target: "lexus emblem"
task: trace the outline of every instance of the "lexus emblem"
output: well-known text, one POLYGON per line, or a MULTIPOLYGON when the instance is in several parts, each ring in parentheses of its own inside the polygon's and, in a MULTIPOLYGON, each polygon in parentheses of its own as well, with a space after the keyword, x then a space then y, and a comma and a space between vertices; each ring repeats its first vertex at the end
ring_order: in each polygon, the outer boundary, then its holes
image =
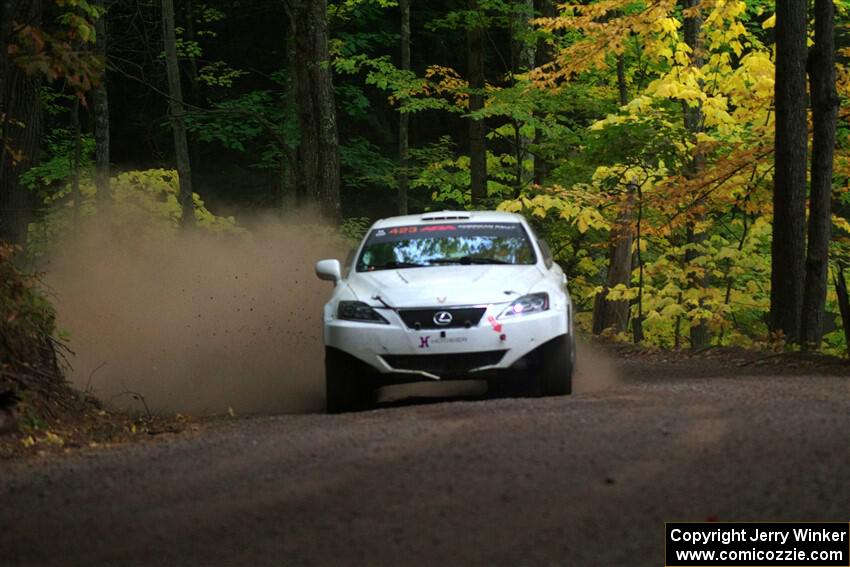
POLYGON ((447 311, 439 311, 434 315, 433 320, 436 325, 442 326, 446 326, 452 323, 453 317, 451 313, 447 311))

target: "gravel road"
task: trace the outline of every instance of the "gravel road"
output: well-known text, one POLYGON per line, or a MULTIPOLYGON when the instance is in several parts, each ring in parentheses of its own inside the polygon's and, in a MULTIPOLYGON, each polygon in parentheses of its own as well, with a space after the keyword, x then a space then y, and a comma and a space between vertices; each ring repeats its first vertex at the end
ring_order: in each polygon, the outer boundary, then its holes
POLYGON ((390 407, 360 414, 257 417, 209 423, 201 432, 116 448, 83 450, 74 454, 3 464, 0 470, 0 564, 132 565, 663 565, 663 521, 741 520, 850 520, 850 378, 830 376, 775 376, 707 369, 699 362, 665 368, 621 365, 622 381, 607 389, 564 398, 461 401, 390 407))

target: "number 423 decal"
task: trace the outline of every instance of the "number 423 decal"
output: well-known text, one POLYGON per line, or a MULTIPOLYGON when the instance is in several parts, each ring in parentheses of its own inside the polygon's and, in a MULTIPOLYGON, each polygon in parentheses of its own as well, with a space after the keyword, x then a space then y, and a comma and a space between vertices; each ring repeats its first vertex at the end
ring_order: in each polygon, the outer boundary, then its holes
POLYGON ((428 225, 424 226, 404 226, 391 228, 387 230, 387 234, 395 236, 399 235, 423 233, 427 232, 450 231, 458 230, 455 225, 428 225))

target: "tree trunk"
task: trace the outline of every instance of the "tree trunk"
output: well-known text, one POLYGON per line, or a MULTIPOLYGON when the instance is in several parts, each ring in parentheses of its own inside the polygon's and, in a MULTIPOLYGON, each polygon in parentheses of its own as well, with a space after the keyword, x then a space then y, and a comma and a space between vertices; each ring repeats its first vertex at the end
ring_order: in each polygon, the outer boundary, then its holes
MULTIPOLYGON (((601 334, 605 329, 613 328, 620 332, 627 332, 630 312, 629 301, 607 301, 608 289, 620 284, 629 286, 632 271, 633 215, 635 192, 635 187, 630 183, 627 187, 627 198, 620 210, 615 224, 610 233, 609 246, 609 262, 605 289, 594 297, 592 329, 593 334, 601 334)), ((619 55, 617 69, 619 102, 621 106, 628 103, 628 94, 625 82, 625 64, 623 55, 619 55)))
POLYGON ((306 68, 299 62, 298 29, 296 18, 296 10, 297 6, 291 2, 283 4, 287 9, 290 36, 287 42, 287 54, 290 72, 291 88, 289 95, 291 107, 298 113, 298 122, 299 142, 297 147, 287 152, 290 173, 289 180, 291 184, 292 195, 291 200, 295 208, 305 207, 308 201, 307 194, 307 181, 305 177, 311 170, 306 166, 301 154, 306 143, 302 123, 311 121, 303 115, 311 111, 312 106, 309 102, 309 90, 301 86, 307 84, 306 68))
MULTIPOLYGON (((285 164, 281 164, 281 170, 284 175, 281 181, 282 191, 279 203, 279 214, 283 215, 287 211, 298 207, 301 202, 298 190, 303 189, 299 180, 300 175, 299 168, 299 156, 298 147, 284 144, 282 148, 285 164)), ((289 64, 289 83, 286 95, 285 109, 287 113, 297 113, 298 106, 297 91, 297 84, 295 70, 296 64, 294 26, 290 17, 290 35, 286 42, 287 56, 289 64)))
MULTIPOLYGON (((188 55, 187 64, 184 68, 187 74, 190 99, 190 103, 196 107, 202 106, 200 85, 197 62, 194 55, 188 55)), ((183 0, 183 15, 185 22, 186 39, 190 42, 197 42, 197 37, 194 6, 194 0, 183 0)), ((200 170, 201 156, 201 145, 197 133, 189 132, 188 138, 190 158, 193 168, 193 187, 197 187, 196 178, 200 170)))
POLYGON ((39 91, 41 80, 38 74, 29 75, 16 66, 9 56, 7 47, 13 32, 13 23, 17 21, 37 25, 41 24, 42 8, 41 0, 26 2, 14 2, 10 0, 3 0, 0 4, 0 71, 0 239, 13 243, 25 244, 31 209, 28 190, 20 183, 20 176, 37 162, 42 129, 41 109, 39 91))
MULTIPOLYGON (((483 119, 469 118, 469 143, 472 207, 480 207, 487 198, 486 129, 483 119)), ((484 69, 484 31, 480 22, 470 22, 467 30, 468 68, 470 93, 469 100, 469 112, 473 113, 484 108, 484 88, 485 84, 484 69)), ((478 0, 468 0, 468 7, 474 18, 478 19, 478 0)))
POLYGON ((82 137, 80 117, 80 101, 78 97, 74 99, 71 115, 71 126, 73 133, 73 149, 71 161, 72 181, 73 215, 73 226, 75 231, 79 231, 81 216, 82 200, 82 196, 80 188, 80 171, 82 152, 82 137))
POLYGON ((631 278, 632 266, 632 247, 634 231, 632 225, 635 196, 635 189, 631 184, 627 189, 627 197, 620 210, 616 221, 611 231, 609 250, 609 263, 605 290, 597 294, 594 300, 594 305, 592 327, 593 334, 598 335, 610 327, 619 332, 624 332, 628 330, 629 313, 630 309, 628 300, 611 301, 607 299, 608 290, 620 284, 628 286, 631 278))
POLYGON ((812 104, 813 132, 810 199, 805 284, 803 300, 801 342, 804 347, 818 349, 822 340, 828 269, 829 247, 831 236, 831 210, 833 159, 836 137, 836 124, 839 99, 836 91, 834 21, 835 12, 833 0, 815 0, 814 8, 815 28, 815 42, 809 57, 809 73, 812 104))
POLYGON ((635 302, 637 308, 636 316, 632 319, 633 341, 636 345, 643 342, 644 338, 643 328, 642 324, 644 319, 643 310, 643 296, 645 269, 641 250, 643 207, 642 199, 643 199, 641 188, 637 186, 636 193, 638 206, 636 224, 636 250, 635 254, 638 271, 638 295, 635 302))
POLYGON ((184 118, 184 108, 180 75, 176 46, 174 5, 173 0, 162 0, 162 18, 166 65, 167 69, 170 103, 170 116, 172 124, 179 184, 179 191, 178 200, 181 206, 181 224, 186 227, 194 225, 194 210, 192 180, 187 134, 184 118))
MULTIPOLYGON (((530 21, 534 16, 534 7, 533 0, 519 0, 513 15, 514 19, 513 25, 514 37, 512 43, 512 72, 514 76, 528 71, 534 66, 536 45, 528 41, 528 37, 531 32, 531 25, 530 21)), ((526 169, 524 164, 528 159, 534 138, 522 133, 522 129, 526 124, 517 119, 513 119, 516 168, 515 180, 517 197, 528 184, 533 182, 533 172, 526 169)))
POLYGON ((298 109, 298 119, 299 139, 297 167, 296 207, 300 208, 311 204, 313 190, 318 184, 318 173, 319 147, 317 127, 318 119, 314 103, 314 88, 311 82, 309 57, 315 58, 312 39, 310 35, 310 25, 305 6, 310 0, 291 0, 294 47, 294 72, 296 91, 296 101, 298 109))
POLYGON ((313 49, 315 55, 310 65, 310 74, 314 89, 320 157, 318 164, 318 185, 314 188, 313 201, 318 204, 324 218, 336 224, 342 221, 340 194, 340 165, 339 146, 336 121, 335 102, 330 65, 330 56, 328 47, 327 0, 312 0, 308 2, 311 23, 314 30, 313 49))
MULTIPOLYGON (((692 248, 694 246, 701 246, 706 240, 707 236, 705 232, 696 232, 695 223, 689 222, 686 233, 686 242, 690 247, 686 249, 684 256, 684 264, 692 270, 702 269, 693 266, 694 261, 703 255, 702 251, 692 248)), ((704 319, 691 320, 689 332, 691 347, 693 349, 698 349, 703 348, 709 345, 711 337, 708 327, 704 319)), ((709 284, 707 271, 703 269, 703 274, 690 273, 689 284, 692 289, 705 290, 709 284)), ((704 306, 701 298, 699 303, 700 309, 704 306)))
POLYGON ((513 15, 514 23, 513 21, 514 36, 512 39, 512 57, 513 61, 512 68, 512 72, 524 72, 532 68, 535 62, 536 45, 528 41, 528 37, 532 29, 530 21, 534 18, 534 4, 533 0, 517 0, 517 8, 514 9, 513 15))
MULTIPOLYGON (((698 12, 692 17, 684 18, 684 41, 691 49, 691 66, 699 68, 703 65, 701 33, 702 19, 698 12)), ((703 214, 688 223, 686 235, 687 248, 683 259, 686 269, 695 270, 700 269, 693 266, 694 261, 703 254, 697 249, 705 242, 707 236, 704 231, 697 232, 696 224, 702 220, 703 214)), ((684 125, 692 143, 696 146, 698 134, 703 130, 703 120, 701 106, 698 102, 694 107, 685 102, 683 106, 684 125)), ((703 319, 691 320, 690 331, 691 347, 695 349, 702 348, 710 343, 710 334, 706 323, 703 319)), ((701 175, 706 161, 699 148, 695 147, 691 161, 685 172, 686 177, 695 178, 701 175)), ((691 274, 689 284, 692 289, 704 290, 708 285, 707 271, 701 275, 691 274)), ((683 10, 694 8, 698 4, 698 0, 682 0, 683 10)))
MULTIPOLYGON (((399 118, 399 161, 400 168, 398 176, 398 215, 404 215, 408 214, 408 155, 409 133, 409 113, 401 112, 399 118)), ((410 21, 410 0, 398 0, 401 13, 400 39, 401 47, 401 69, 408 72, 411 68, 410 21)))
POLYGON ((850 295, 849 297, 844 274, 843 267, 840 263, 837 267, 837 274, 833 272, 833 280, 837 297, 837 302, 839 307, 848 355, 850 355, 850 295))
POLYGON ((340 185, 340 162, 334 97, 328 47, 327 0, 289 0, 288 6, 291 21, 294 25, 296 98, 299 110, 298 193, 301 201, 316 205, 323 218, 335 224, 341 222, 340 185))
POLYGON ((793 343, 799 342, 805 269, 805 205, 807 150, 806 75, 807 37, 807 3, 799 0, 777 0, 776 4, 775 163, 773 206, 774 212, 772 250, 770 313, 769 324, 771 331, 783 333, 786 341, 793 343))
MULTIPOLYGON (((93 106, 95 129, 95 156, 96 162, 95 177, 96 193, 98 203, 105 203, 110 197, 110 130, 109 103, 106 70, 107 46, 106 14, 105 13, 95 22, 96 32, 95 50, 97 55, 103 62, 103 72, 98 83, 93 88, 93 106)), ((104 0, 100 0, 99 5, 104 7, 104 0)))
MULTIPOLYGON (((533 182, 538 185, 543 185, 548 174, 549 170, 549 165, 543 154, 542 147, 544 140, 544 136, 541 130, 537 129, 534 136, 534 146, 533 182)), ((543 38, 539 38, 535 53, 535 59, 534 63, 535 67, 540 67, 553 61, 555 54, 555 48, 547 42, 543 38)), ((534 0, 534 10, 539 17, 554 17, 557 13, 553 0, 534 0)), ((544 115, 538 112, 534 114, 538 120, 544 119, 544 115)))
POLYGON ((625 106, 628 102, 628 92, 626 80, 625 58, 625 54, 623 52, 617 56, 617 77, 619 101, 620 106, 625 106))

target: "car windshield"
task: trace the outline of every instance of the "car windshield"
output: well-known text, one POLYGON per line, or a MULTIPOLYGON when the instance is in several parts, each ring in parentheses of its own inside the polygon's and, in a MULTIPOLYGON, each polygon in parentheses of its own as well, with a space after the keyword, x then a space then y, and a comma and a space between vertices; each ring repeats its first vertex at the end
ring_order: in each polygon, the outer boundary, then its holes
POLYGON ((414 268, 449 265, 486 264, 534 264, 536 260, 535 254, 525 230, 520 223, 464 223, 411 225, 371 230, 357 262, 357 271, 369 271, 385 269, 414 268))

